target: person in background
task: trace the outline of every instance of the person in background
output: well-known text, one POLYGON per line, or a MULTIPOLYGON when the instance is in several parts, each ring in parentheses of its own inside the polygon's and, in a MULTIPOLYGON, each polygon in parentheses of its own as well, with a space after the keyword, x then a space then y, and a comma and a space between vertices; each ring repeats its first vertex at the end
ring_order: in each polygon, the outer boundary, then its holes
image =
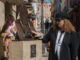
POLYGON ((41 34, 37 32, 36 31, 34 27, 35 19, 35 15, 31 14, 30 13, 28 17, 30 22, 28 25, 29 27, 30 25, 29 29, 30 27, 30 31, 34 37, 35 38, 40 38, 41 36, 41 34))
POLYGON ((61 12, 57 14, 56 13, 55 19, 55 23, 52 27, 48 33, 48 34, 45 35, 43 39, 43 43, 48 43, 49 40, 50 42, 49 57, 49 60, 76 60, 77 53, 78 47, 78 39, 76 35, 75 27, 73 26, 69 20, 69 18, 68 14, 61 12))
POLYGON ((45 29, 46 33, 45 31, 46 34, 49 30, 50 26, 49 19, 46 19, 45 24, 45 29))

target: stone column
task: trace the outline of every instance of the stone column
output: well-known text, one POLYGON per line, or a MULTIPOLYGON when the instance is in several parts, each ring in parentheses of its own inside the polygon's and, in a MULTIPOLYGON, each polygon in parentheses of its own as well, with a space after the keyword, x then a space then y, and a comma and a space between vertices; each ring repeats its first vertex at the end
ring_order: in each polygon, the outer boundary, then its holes
MULTIPOLYGON (((0 31, 1 31, 5 22, 5 10, 4 3, 0 1, 0 31)), ((0 37, 0 59, 4 56, 4 52, 3 45, 3 38, 0 37)))
POLYGON ((5 22, 5 10, 4 3, 0 1, 0 30, 2 30, 2 28, 5 22))

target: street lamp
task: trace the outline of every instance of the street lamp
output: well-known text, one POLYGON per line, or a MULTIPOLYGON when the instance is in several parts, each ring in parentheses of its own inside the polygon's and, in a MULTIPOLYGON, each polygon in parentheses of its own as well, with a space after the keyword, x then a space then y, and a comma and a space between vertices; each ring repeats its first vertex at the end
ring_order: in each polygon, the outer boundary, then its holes
POLYGON ((42 12, 41 19, 41 32, 44 33, 44 13, 43 4, 44 0, 41 0, 41 14, 42 12))

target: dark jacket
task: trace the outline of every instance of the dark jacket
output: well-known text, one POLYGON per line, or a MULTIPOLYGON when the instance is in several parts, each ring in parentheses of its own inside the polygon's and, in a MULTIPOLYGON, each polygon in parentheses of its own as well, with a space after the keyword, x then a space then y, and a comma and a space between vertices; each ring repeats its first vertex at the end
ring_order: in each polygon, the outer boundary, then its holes
POLYGON ((78 54, 78 60, 80 60, 80 30, 78 33, 77 31, 78 40, 79 38, 79 43, 78 54))
MULTIPOLYGON (((60 60, 76 60, 77 51, 78 47, 78 42, 75 32, 70 32, 72 33, 66 33, 63 40, 61 47, 60 56, 60 60)), ((50 41, 50 47, 49 56, 49 60, 59 60, 56 58, 56 54, 54 53, 55 51, 55 44, 57 36, 57 32, 59 31, 56 31, 50 30, 48 34, 45 36, 44 35, 43 42, 44 43, 48 43, 46 42, 50 41)))
POLYGON ((78 32, 76 32, 79 42, 79 47, 80 45, 80 31, 78 32))

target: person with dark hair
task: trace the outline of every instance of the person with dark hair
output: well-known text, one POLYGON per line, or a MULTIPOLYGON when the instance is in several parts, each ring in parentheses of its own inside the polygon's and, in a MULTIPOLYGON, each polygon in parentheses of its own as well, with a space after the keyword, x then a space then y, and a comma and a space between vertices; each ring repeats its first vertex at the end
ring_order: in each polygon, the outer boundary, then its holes
POLYGON ((35 20, 36 16, 32 14, 29 14, 28 16, 29 20, 28 27, 29 25, 29 29, 32 34, 34 38, 38 38, 41 37, 41 34, 37 32, 36 31, 34 27, 35 20))
POLYGON ((35 31, 34 25, 35 21, 35 17, 36 19, 35 15, 31 14, 28 15, 29 20, 28 25, 30 29, 30 30, 34 30, 35 31))
POLYGON ((69 20, 70 20, 68 14, 62 12, 57 14, 56 13, 55 19, 55 23, 52 27, 48 33, 48 34, 45 35, 43 39, 43 43, 48 43, 50 40, 50 45, 49 56, 49 60, 76 60, 77 53, 78 47, 78 40, 76 34, 75 28, 71 23, 69 20))

